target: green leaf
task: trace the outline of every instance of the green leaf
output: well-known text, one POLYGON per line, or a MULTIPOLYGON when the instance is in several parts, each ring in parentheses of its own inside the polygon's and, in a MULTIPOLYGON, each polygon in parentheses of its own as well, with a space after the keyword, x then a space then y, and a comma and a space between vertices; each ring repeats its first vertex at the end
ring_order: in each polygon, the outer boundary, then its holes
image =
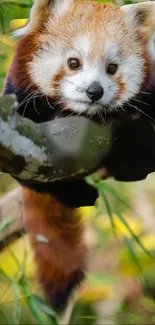
POLYGON ((14 323, 15 325, 19 325, 20 323, 21 311, 21 307, 19 297, 19 287, 17 282, 13 282, 12 285, 12 287, 14 295, 14 323))
POLYGON ((106 183, 104 183, 104 186, 105 190, 106 190, 110 193, 121 203, 122 203, 122 206, 123 204, 126 208, 131 209, 131 206, 124 200, 126 199, 123 199, 118 195, 116 190, 112 187, 110 186, 106 183))
POLYGON ((15 218, 10 218, 12 217, 6 219, 1 223, 0 228, 0 232, 3 232, 4 231, 15 222, 15 218))
POLYGON ((122 222, 126 227, 136 242, 147 255, 148 255, 152 260, 153 256, 150 251, 147 250, 143 245, 140 240, 132 230, 122 215, 118 212, 116 212, 117 215, 122 222))
POLYGON ((43 325, 47 324, 47 318, 44 317, 42 313, 38 307, 38 305, 35 298, 33 296, 26 283, 26 282, 23 281, 19 283, 21 292, 24 294, 25 298, 25 300, 33 316, 39 324, 43 324, 43 325))
POLYGON ((50 317, 53 323, 51 324, 58 325, 57 319, 57 315, 55 311, 46 303, 45 302, 42 298, 36 295, 33 295, 33 296, 36 300, 38 304, 39 309, 44 313, 50 317))
POLYGON ((109 217, 113 233, 116 238, 117 238, 116 233, 116 229, 113 217, 113 213, 109 202, 104 192, 103 186, 99 186, 99 192, 102 198, 105 205, 106 210, 109 217))
POLYGON ((88 176, 86 177, 86 181, 87 183, 95 188, 97 188, 97 184, 95 183, 93 175, 88 176))
POLYGON ((142 271, 142 268, 140 264, 139 259, 137 255, 133 245, 132 243, 132 239, 130 238, 125 237, 125 241, 128 247, 128 249, 132 258, 138 269, 141 275, 142 271))
POLYGON ((7 274, 8 273, 4 272, 0 267, 0 276, 1 276, 8 281, 12 281, 11 280, 7 274))
POLYGON ((1 310, 0 309, 0 314, 4 320, 6 325, 12 325, 12 319, 9 318, 6 312, 5 312, 1 310))

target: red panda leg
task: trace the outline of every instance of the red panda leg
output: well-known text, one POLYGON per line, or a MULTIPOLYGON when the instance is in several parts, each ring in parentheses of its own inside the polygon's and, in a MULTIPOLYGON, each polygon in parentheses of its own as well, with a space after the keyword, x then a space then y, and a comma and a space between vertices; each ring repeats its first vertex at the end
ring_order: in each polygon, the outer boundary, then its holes
POLYGON ((44 290, 46 297, 55 309, 62 310, 66 303, 69 296, 72 291, 81 281, 84 277, 85 263, 85 248, 82 239, 83 232, 82 225, 79 215, 78 210, 70 208, 62 204, 49 194, 38 193, 25 187, 23 189, 23 206, 24 226, 30 237, 30 240, 34 250, 35 258, 38 269, 38 278, 44 290))

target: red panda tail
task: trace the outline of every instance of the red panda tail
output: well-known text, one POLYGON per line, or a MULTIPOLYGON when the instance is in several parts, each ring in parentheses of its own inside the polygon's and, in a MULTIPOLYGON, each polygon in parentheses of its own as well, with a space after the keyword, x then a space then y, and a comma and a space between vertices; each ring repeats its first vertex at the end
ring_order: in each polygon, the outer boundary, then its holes
POLYGON ((63 204, 62 204, 49 194, 38 193, 25 187, 23 189, 23 204, 24 226, 29 235, 34 250, 35 258, 38 269, 38 278, 44 290, 46 298, 56 310, 61 310, 64 308, 68 298, 73 289, 80 283, 84 276, 85 264, 85 248, 82 239, 83 232, 82 225, 77 209, 72 209, 63 204))

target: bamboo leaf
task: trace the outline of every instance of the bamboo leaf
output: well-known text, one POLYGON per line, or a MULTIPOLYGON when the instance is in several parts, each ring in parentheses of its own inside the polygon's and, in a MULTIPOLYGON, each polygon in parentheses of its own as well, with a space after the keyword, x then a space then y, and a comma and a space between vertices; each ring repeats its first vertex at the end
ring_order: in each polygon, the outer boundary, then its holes
POLYGON ((5 312, 1 310, 0 309, 0 314, 4 320, 6 325, 12 325, 12 319, 10 319, 6 312, 5 312))
POLYGON ((130 205, 124 200, 126 199, 123 199, 118 195, 116 190, 112 187, 110 186, 106 183, 104 183, 104 186, 105 190, 106 190, 110 193, 121 203, 123 204, 121 205, 123 205, 129 209, 131 209, 130 205))
POLYGON ((151 258, 153 258, 153 256, 150 251, 147 250, 143 245, 140 240, 132 230, 122 215, 118 212, 116 212, 117 215, 122 222, 126 227, 136 242, 147 255, 151 258))
POLYGON ((14 323, 15 325, 19 325, 20 324, 21 310, 21 306, 19 300, 20 302, 19 292, 19 288, 18 283, 14 281, 12 284, 12 287, 14 295, 14 323))
POLYGON ((27 282, 21 281, 23 282, 19 283, 21 292, 24 294, 25 298, 25 300, 32 314, 38 323, 39 324, 43 324, 43 325, 47 324, 47 318, 44 317, 42 313, 39 309, 36 301, 28 287, 29 286, 25 283, 27 282))
POLYGON ((99 192, 102 198, 105 205, 106 210, 109 217, 113 233, 115 237, 117 237, 116 234, 116 229, 114 221, 113 214, 110 204, 106 196, 102 187, 99 187, 99 192))
POLYGON ((15 222, 15 219, 10 217, 11 218, 8 218, 1 223, 0 228, 0 232, 3 232, 10 226, 15 222))
POLYGON ((130 238, 125 237, 125 241, 126 243, 131 256, 134 262, 137 267, 137 268, 141 275, 142 271, 142 268, 140 264, 139 259, 137 255, 133 245, 132 243, 132 239, 130 238))
POLYGON ((36 295, 33 295, 34 299, 35 298, 37 303, 40 310, 48 316, 49 316, 52 321, 52 324, 57 325, 58 325, 57 319, 57 315, 55 311, 46 303, 45 302, 42 298, 36 295))
POLYGON ((7 275, 7 273, 0 268, 0 276, 1 276, 6 279, 6 280, 11 281, 10 277, 7 275))

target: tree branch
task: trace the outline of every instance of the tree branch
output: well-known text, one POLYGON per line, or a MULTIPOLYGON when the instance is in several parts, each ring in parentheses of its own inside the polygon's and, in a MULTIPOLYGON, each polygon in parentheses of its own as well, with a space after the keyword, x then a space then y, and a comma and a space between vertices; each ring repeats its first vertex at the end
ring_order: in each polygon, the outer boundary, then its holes
POLYGON ((0 170, 3 172, 10 173, 12 176, 17 177, 22 180, 50 181, 52 181, 52 177, 48 177, 45 175, 52 175, 52 164, 51 159, 47 150, 47 142, 41 133, 39 126, 32 122, 19 116, 15 111, 17 106, 16 98, 13 94, 9 96, 5 96, 0 98, 0 170))
POLYGON ((83 177, 89 174, 99 162, 103 156, 103 147, 105 153, 109 150, 110 144, 111 129, 107 127, 101 126, 94 122, 79 116, 77 117, 59 118, 45 123, 37 124, 21 116, 16 112, 18 106, 15 95, 0 97, 0 171, 11 175, 19 180, 23 181, 50 182, 54 181, 74 178, 78 176, 83 177))
POLYGON ((58 116, 54 119, 45 123, 37 124, 21 116, 17 112, 18 103, 14 94, 8 96, 0 97, 0 171, 11 175, 17 179, 22 181, 49 182, 68 179, 74 179, 77 177, 83 178, 99 167, 103 158, 107 156, 111 148, 112 128, 111 124, 106 126, 96 123, 92 120, 79 116, 72 116, 66 117, 58 116))

